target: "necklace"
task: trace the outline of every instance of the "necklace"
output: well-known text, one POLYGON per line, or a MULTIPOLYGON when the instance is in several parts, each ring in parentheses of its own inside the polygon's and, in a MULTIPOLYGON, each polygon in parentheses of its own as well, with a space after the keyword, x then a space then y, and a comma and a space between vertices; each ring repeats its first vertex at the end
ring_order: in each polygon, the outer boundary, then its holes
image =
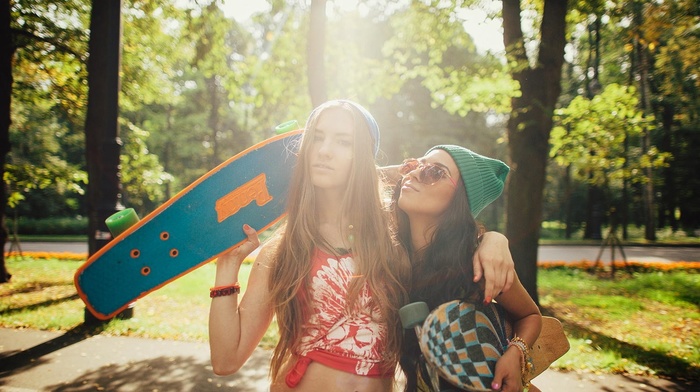
POLYGON ((349 248, 341 247, 335 247, 334 250, 338 253, 336 254, 342 255, 351 253, 353 244, 354 242, 354 236, 353 231, 354 227, 351 223, 348 227, 347 241, 350 246, 349 248))

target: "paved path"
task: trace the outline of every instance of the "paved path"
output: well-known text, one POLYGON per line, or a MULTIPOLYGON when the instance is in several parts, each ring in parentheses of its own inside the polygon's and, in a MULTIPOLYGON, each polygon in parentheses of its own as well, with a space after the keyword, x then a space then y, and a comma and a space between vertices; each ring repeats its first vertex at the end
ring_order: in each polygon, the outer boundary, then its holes
MULTIPOLYGON (((700 261, 700 247, 684 246, 680 247, 670 246, 624 246, 623 250, 628 261, 651 262, 697 261, 700 261)), ((555 245, 540 245, 538 251, 538 261, 575 261, 586 260, 595 261, 600 253, 601 246, 555 245)), ((610 262, 611 258, 611 247, 604 247, 601 257, 601 262, 610 262)), ((619 248, 615 246, 615 260, 622 260, 622 256, 619 248)))
MULTIPOLYGON (((700 261, 700 246, 696 247, 686 246, 681 247, 661 246, 624 246, 624 251, 628 261, 648 261, 660 262, 683 261, 700 261)), ((538 252, 538 261, 575 261, 586 260, 595 261, 600 252, 601 246, 557 245, 540 245, 538 252)), ((87 253, 87 243, 83 242, 22 242, 20 246, 23 251, 41 251, 87 253)), ((611 258, 610 247, 606 247, 601 257, 601 261, 608 263, 611 258)), ((619 248, 615 248, 616 260, 622 260, 619 248)), ((9 250, 11 244, 6 244, 5 251, 9 250)))
MULTIPOLYGON (((223 377, 213 375, 209 361, 209 348, 207 343, 198 343, 96 335, 79 330, 64 333, 0 328, 0 392, 63 391, 190 391, 194 392, 225 391, 255 392, 268 390, 267 374, 269 367, 270 352, 258 349, 236 375, 223 377)), ((631 392, 687 392, 700 390, 700 383, 686 384, 660 379, 618 375, 597 375, 589 373, 566 373, 548 370, 532 381, 543 391, 587 392, 602 391, 631 392)))

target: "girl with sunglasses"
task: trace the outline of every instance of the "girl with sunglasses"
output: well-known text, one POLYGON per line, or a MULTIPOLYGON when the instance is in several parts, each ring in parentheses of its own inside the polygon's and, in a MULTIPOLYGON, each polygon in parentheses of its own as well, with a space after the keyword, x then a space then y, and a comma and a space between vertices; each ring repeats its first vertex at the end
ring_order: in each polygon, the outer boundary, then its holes
MULTIPOLYGON (((473 283, 471 267, 464 260, 472 260, 482 228, 477 225, 475 218, 481 210, 500 195, 509 169, 503 162, 480 155, 460 146, 442 145, 431 148, 421 159, 407 159, 398 169, 402 177, 395 189, 393 200, 400 241, 408 251, 412 266, 412 279, 409 292, 410 302, 424 301, 432 309, 450 300, 461 300, 474 303, 485 302, 480 285, 473 283)), ((502 357, 498 360, 492 386, 493 390, 510 391, 522 391, 527 368, 521 368, 521 361, 526 364, 529 349, 539 336, 542 322, 540 311, 516 276, 511 289, 495 297, 498 305, 504 308, 513 327, 518 343, 509 344, 502 357)), ((430 391, 426 364, 422 358, 415 333, 405 333, 400 363, 407 380, 406 391, 430 391)), ((457 390, 442 379, 441 386, 446 390, 457 390)))
POLYGON ((408 300, 405 286, 410 278, 410 264, 404 249, 399 244, 390 225, 390 216, 382 200, 382 187, 375 162, 379 141, 378 127, 372 116, 358 104, 345 100, 326 102, 313 111, 307 120, 288 194, 286 225, 262 247, 251 270, 246 292, 239 301, 237 280, 241 262, 259 243, 255 230, 247 225, 243 227, 249 241, 218 259, 209 320, 211 359, 214 372, 220 375, 233 374, 244 364, 259 343, 274 317, 278 324, 280 337, 271 359, 271 391, 333 391, 337 390, 388 391, 392 389, 402 334, 397 312, 408 300))

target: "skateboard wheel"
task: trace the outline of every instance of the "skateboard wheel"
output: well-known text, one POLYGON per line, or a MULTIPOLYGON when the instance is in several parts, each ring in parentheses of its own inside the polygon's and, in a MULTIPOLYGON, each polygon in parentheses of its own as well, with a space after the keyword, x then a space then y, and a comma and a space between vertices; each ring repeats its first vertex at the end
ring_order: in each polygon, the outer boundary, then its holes
POLYGON ((291 120, 281 124, 276 127, 275 128, 275 133, 279 135, 284 133, 298 129, 298 124, 296 120, 291 120))
POLYGON ((113 214, 105 220, 106 225, 114 237, 118 236, 125 231, 130 227, 136 224, 139 220, 138 216, 133 208, 128 208, 117 212, 113 214))
POLYGON ((429 313, 429 309, 427 303, 423 302, 416 302, 405 305, 399 311, 399 315, 401 320, 402 326, 406 329, 411 329, 422 324, 427 317, 429 313))

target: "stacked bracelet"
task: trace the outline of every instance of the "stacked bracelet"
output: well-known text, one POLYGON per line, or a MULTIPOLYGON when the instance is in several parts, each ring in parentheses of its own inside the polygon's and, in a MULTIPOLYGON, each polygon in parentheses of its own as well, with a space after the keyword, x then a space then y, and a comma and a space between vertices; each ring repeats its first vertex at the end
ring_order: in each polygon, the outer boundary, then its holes
POLYGON ((210 288, 210 298, 225 296, 236 294, 240 292, 240 287, 239 283, 235 283, 235 284, 223 286, 214 287, 210 288))
POLYGON ((534 367, 531 356, 529 355, 530 349, 522 338, 515 336, 508 341, 508 347, 513 346, 517 347, 521 354, 521 379, 522 383, 525 388, 529 388, 529 376, 534 369, 534 367))

